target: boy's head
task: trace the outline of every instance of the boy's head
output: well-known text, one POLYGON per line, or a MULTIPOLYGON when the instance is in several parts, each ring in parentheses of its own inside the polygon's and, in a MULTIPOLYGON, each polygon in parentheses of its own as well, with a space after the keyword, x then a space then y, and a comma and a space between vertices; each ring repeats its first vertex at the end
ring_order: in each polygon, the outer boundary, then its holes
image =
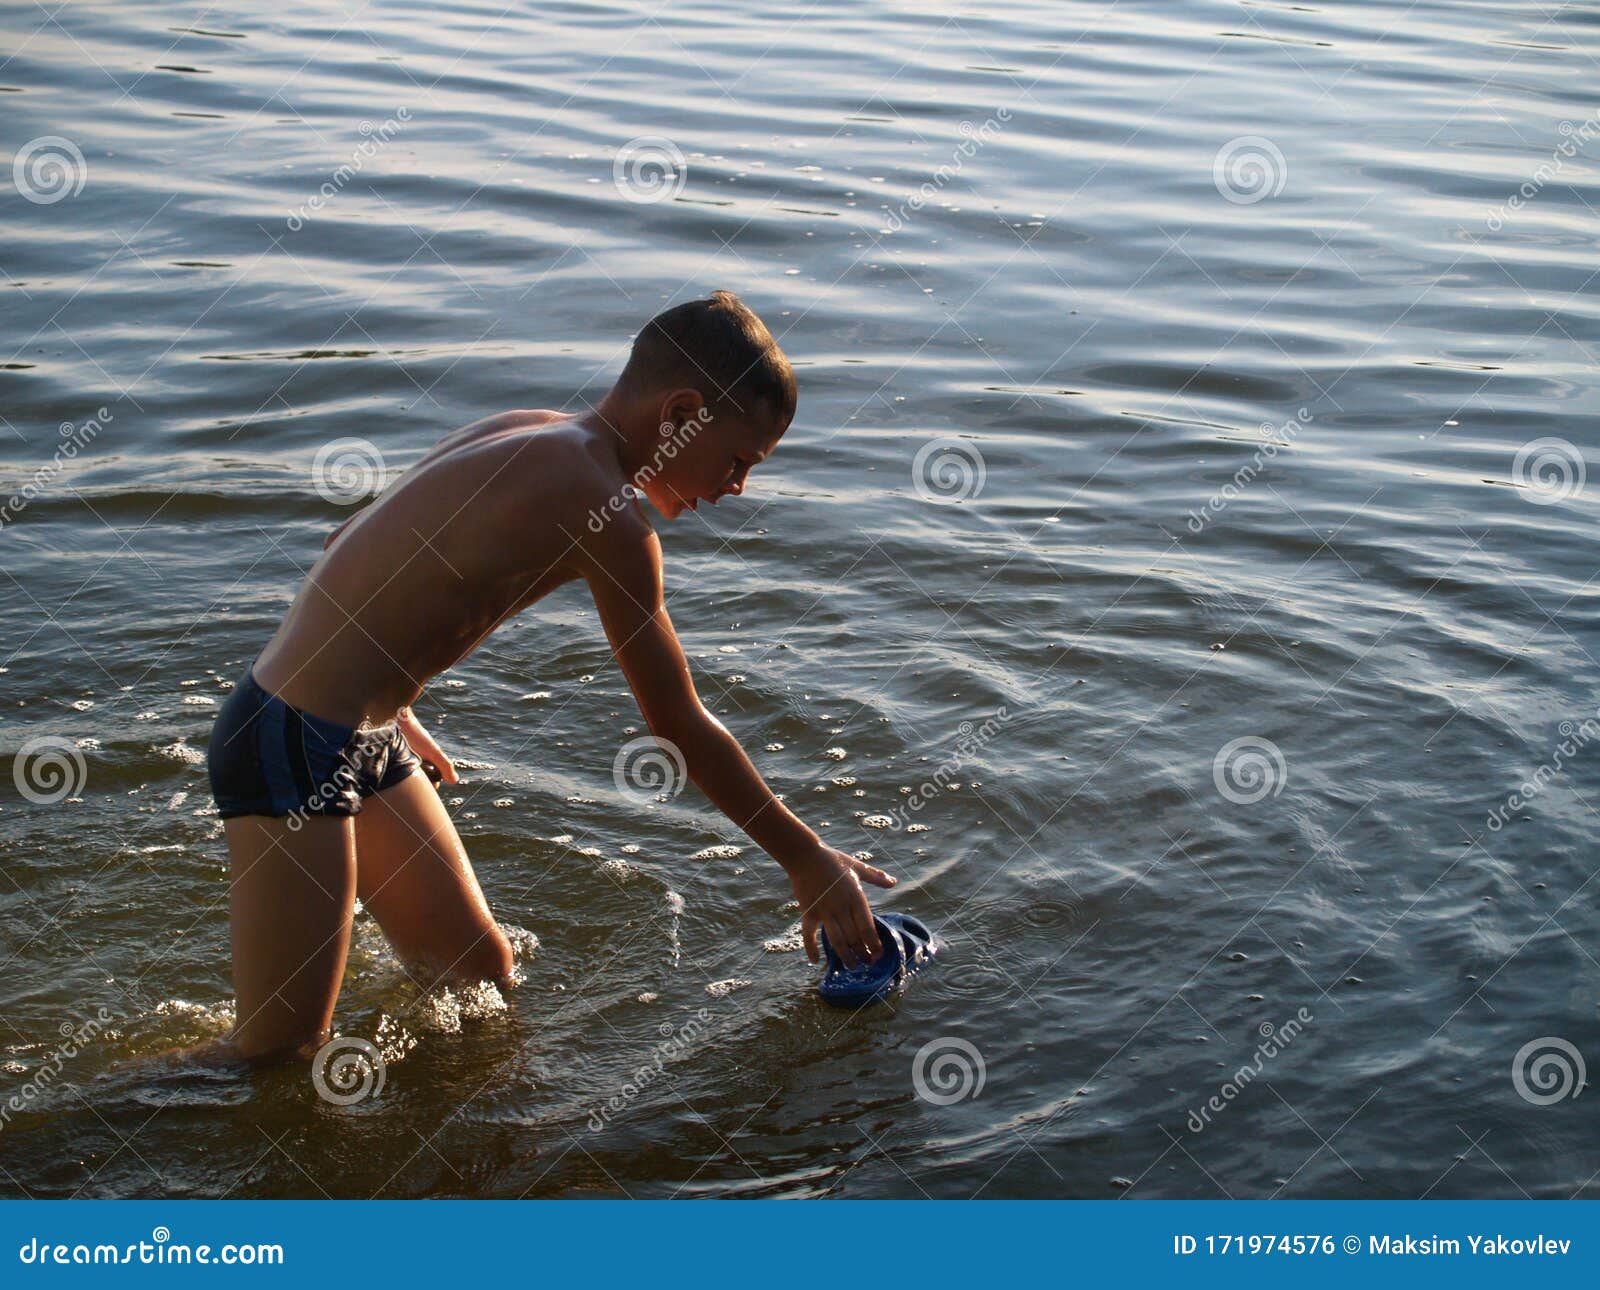
POLYGON ((798 394, 791 365, 761 320, 730 291, 715 291, 709 298, 687 302, 656 315, 637 336, 616 391, 655 438, 643 444, 636 482, 655 508, 668 518, 742 489, 749 470, 772 452, 794 415, 798 394))

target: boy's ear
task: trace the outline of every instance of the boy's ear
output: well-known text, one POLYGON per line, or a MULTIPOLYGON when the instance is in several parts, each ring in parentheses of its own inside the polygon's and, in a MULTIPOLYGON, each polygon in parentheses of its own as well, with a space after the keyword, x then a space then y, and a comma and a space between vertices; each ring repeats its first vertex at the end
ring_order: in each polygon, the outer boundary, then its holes
POLYGON ((659 421, 661 425, 671 424, 675 427, 681 422, 694 419, 703 403, 701 392, 693 387, 683 387, 671 391, 664 395, 661 401, 659 421))

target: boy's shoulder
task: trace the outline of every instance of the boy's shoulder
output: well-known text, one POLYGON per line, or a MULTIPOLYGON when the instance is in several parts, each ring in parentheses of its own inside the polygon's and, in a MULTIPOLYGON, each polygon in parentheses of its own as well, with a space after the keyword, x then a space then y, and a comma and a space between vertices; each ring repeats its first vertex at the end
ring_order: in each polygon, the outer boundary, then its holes
POLYGON ((570 414, 530 409, 504 413, 468 428, 486 437, 504 434, 512 459, 520 459, 520 468, 501 459, 487 468, 511 487, 507 491, 519 496, 519 514, 539 527, 557 526, 568 532, 568 536, 596 554, 616 556, 651 540, 655 532, 637 499, 639 495, 623 473, 614 450, 595 429, 570 414), (529 488, 538 495, 532 508, 525 505, 529 488))
POLYGON ((537 482, 558 486, 560 492, 585 498, 617 489, 623 482, 613 460, 608 458, 592 431, 571 414, 538 409, 519 409, 477 421, 440 440, 431 454, 452 454, 463 447, 492 447, 478 468, 488 472, 498 484, 510 485, 513 490, 525 491, 530 482, 525 463, 536 462, 537 482))

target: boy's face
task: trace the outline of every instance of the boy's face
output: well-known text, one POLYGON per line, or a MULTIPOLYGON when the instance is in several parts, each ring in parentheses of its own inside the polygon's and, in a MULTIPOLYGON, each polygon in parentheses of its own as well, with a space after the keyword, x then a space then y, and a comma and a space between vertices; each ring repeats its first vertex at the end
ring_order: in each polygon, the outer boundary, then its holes
POLYGON ((777 420, 764 405, 741 412, 733 408, 702 417, 698 394, 690 390, 691 398, 669 401, 662 414, 659 442, 650 465, 657 469, 641 481, 641 490, 658 512, 669 521, 705 502, 713 505, 724 496, 741 494, 751 471, 771 454, 788 425, 777 420))

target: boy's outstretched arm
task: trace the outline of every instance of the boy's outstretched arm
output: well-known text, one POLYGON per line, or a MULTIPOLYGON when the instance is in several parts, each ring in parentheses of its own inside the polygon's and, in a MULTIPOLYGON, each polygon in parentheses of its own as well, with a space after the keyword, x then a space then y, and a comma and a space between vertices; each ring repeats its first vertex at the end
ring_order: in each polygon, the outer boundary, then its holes
POLYGON ((677 746, 690 776, 714 804, 784 868, 800 903, 804 941, 811 961, 818 961, 817 930, 820 925, 847 965, 872 959, 882 951, 861 881, 888 888, 898 881, 879 869, 826 845, 774 795, 735 739, 699 701, 685 656, 664 605, 660 542, 642 519, 623 513, 597 535, 585 534, 585 573, 605 631, 653 736, 677 746))

